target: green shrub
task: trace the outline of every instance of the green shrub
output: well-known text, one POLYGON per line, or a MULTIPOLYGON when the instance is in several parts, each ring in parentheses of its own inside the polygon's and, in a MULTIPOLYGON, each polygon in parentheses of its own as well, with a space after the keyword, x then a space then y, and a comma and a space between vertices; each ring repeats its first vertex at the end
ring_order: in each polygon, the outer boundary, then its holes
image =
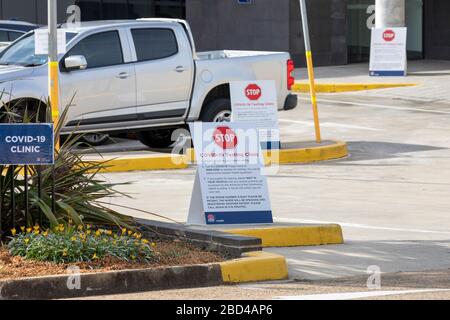
POLYGON ((22 232, 17 233, 15 229, 11 230, 13 236, 8 246, 11 255, 16 256, 20 256, 31 260, 61 263, 92 262, 99 259, 103 259, 108 257, 115 258, 121 261, 147 263, 156 261, 156 256, 153 248, 154 244, 149 243, 146 239, 142 239, 142 235, 130 230, 124 228, 119 232, 114 232, 110 230, 100 229, 92 229, 89 225, 85 227, 81 226, 72 226, 66 227, 61 224, 50 230, 42 231, 39 226, 25 228, 21 226, 22 232))
MULTIPOLYGON (((134 226, 134 220, 112 209, 108 204, 111 198, 118 197, 127 197, 127 195, 117 191, 115 187, 119 185, 106 182, 98 173, 104 170, 109 166, 108 161, 98 162, 85 161, 75 150, 81 144, 79 135, 71 134, 55 153, 54 171, 51 166, 28 166, 29 186, 29 210, 27 215, 25 208, 25 182, 23 178, 23 166, 0 166, 0 237, 9 230, 20 225, 32 226, 37 223, 44 227, 53 227, 59 224, 67 224, 70 219, 76 224, 111 225, 130 228, 134 226), (15 209, 11 205, 11 186, 13 180, 15 185, 14 193, 16 198, 15 209), (52 186, 54 182, 55 187, 55 210, 52 210, 52 186), (38 190, 38 170, 40 170, 41 180, 41 194, 38 190), (16 219, 13 225, 13 215, 16 219), (52 178, 54 172, 54 180, 52 178)), ((21 122, 28 123, 36 121, 36 116, 28 116, 27 110, 21 110, 26 114, 21 116, 14 113, 14 106, 9 107, 0 101, 0 113, 3 117, 0 122, 21 122)), ((55 137, 58 139, 69 109, 68 105, 62 114, 59 122, 55 129, 55 137)))

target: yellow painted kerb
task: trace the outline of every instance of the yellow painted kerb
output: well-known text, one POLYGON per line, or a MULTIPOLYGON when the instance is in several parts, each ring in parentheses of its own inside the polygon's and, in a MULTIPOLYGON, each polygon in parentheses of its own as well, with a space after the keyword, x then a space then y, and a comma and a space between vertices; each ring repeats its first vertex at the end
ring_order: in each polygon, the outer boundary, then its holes
POLYGON ((311 225, 287 227, 276 227, 260 228, 242 229, 226 230, 226 232, 239 235, 261 238, 263 247, 281 247, 304 246, 329 245, 334 244, 340 244, 344 243, 344 240, 341 226, 336 224, 327 224, 325 225, 311 225))
POLYGON ((260 251, 256 252, 244 253, 242 258, 220 263, 221 270, 223 281, 226 283, 237 283, 276 280, 288 279, 288 270, 286 261, 283 256, 271 253, 260 251))
POLYGON ((275 164, 309 163, 329 160, 340 159, 348 156, 348 148, 346 143, 338 141, 332 144, 324 146, 316 147, 292 149, 284 149, 277 151, 264 152, 264 156, 266 165, 275 164))
MULTIPOLYGON (((415 86, 418 84, 412 83, 315 83, 315 89, 317 93, 334 93, 345 92, 360 91, 382 89, 401 87, 406 87, 415 86)), ((310 87, 309 83, 297 82, 292 89, 294 92, 303 93, 310 93, 310 87)))
MULTIPOLYGON (((344 158, 348 156, 348 148, 346 142, 336 141, 335 143, 319 147, 315 147, 292 149, 283 149, 278 151, 264 152, 265 165, 278 164, 309 163, 344 158)), ((194 149, 187 149, 186 156, 191 163, 195 163, 195 154, 194 149)))
MULTIPOLYGON (((100 172, 119 172, 140 171, 157 170, 184 169, 188 167, 188 164, 185 156, 179 155, 154 155, 152 156, 141 157, 135 158, 119 158, 108 161, 105 163, 107 167, 100 172)), ((106 162, 104 161, 97 161, 100 162, 106 162)))

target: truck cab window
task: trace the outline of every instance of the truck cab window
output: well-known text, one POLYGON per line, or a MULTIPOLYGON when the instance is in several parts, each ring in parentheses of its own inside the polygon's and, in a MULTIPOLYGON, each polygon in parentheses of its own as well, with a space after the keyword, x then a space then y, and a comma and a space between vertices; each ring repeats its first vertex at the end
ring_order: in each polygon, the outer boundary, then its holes
POLYGON ((171 29, 166 29, 149 28, 145 29, 134 29, 131 31, 135 46, 138 61, 142 61, 155 60, 169 57, 178 53, 178 46, 176 37, 174 33, 171 29))
POLYGON ((108 31, 89 36, 83 39, 72 48, 66 56, 81 55, 85 57, 87 62, 87 69, 118 65, 123 63, 123 56, 120 38, 117 31, 108 31))

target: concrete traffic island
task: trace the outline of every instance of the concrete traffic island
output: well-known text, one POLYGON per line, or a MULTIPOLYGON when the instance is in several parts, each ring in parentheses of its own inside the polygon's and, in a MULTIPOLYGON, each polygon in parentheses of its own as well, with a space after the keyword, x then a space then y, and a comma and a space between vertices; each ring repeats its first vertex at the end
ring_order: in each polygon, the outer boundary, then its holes
MULTIPOLYGON (((414 83, 316 83, 315 87, 317 93, 333 93, 352 92, 359 91, 374 90, 394 88, 409 87, 418 85, 414 83)), ((292 91, 299 93, 310 93, 310 87, 309 83, 303 82, 297 82, 293 87, 292 91)))
POLYGON ((334 224, 293 224, 279 223, 275 222, 274 224, 252 225, 230 225, 222 226, 218 225, 208 226, 189 226, 191 230, 211 231, 212 230, 240 236, 257 238, 260 239, 262 248, 281 247, 316 246, 327 245, 344 244, 344 239, 342 229, 340 225, 334 224))
POLYGON ((288 271, 285 258, 279 255, 260 251, 246 253, 240 258, 218 263, 185 266, 165 267, 134 270, 127 270, 93 273, 84 273, 79 275, 80 288, 71 288, 69 284, 74 281, 74 274, 24 278, 22 279, 0 281, 0 300, 31 300, 74 298, 103 295, 122 294, 162 290, 207 287, 238 283, 274 280, 282 280, 288 278, 288 271))
POLYGON ((176 170, 188 168, 188 163, 183 155, 172 154, 168 153, 158 153, 142 152, 133 154, 123 153, 105 154, 100 157, 91 155, 83 157, 85 160, 94 162, 105 163, 106 167, 101 172, 106 173, 121 172, 140 171, 163 170, 176 170))
POLYGON ((0 281, 0 300, 49 299, 77 298, 91 296, 121 294, 176 289, 207 287, 260 281, 283 280, 288 278, 288 270, 285 257, 280 255, 261 251, 261 239, 214 231, 199 231, 190 229, 184 225, 145 220, 138 220, 142 232, 147 236, 157 236, 161 238, 185 241, 207 250, 221 253, 226 259, 222 262, 182 266, 162 267, 156 267, 145 269, 110 271, 105 272, 42 276, 0 281))
MULTIPOLYGON (((167 153, 145 152, 144 151, 127 153, 123 152, 104 154, 101 156, 87 155, 83 158, 87 161, 105 163, 106 167, 101 171, 105 173, 161 170, 175 170, 186 169, 191 165, 195 164, 195 154, 194 149, 187 149, 186 155, 182 155, 167 153)), ((328 140, 318 144, 310 141, 298 142, 282 143, 282 148, 278 151, 263 152, 266 165, 279 164, 296 164, 317 162, 344 158, 348 156, 347 144, 344 142, 328 140)))
MULTIPOLYGON (((339 141, 327 140, 320 143, 309 141, 282 143, 280 150, 272 151, 264 151, 263 153, 266 165, 269 166, 273 164, 298 164, 334 160, 344 158, 349 155, 347 145, 345 142, 339 141)), ((191 164, 195 164, 195 154, 194 149, 187 149, 186 156, 191 164)))

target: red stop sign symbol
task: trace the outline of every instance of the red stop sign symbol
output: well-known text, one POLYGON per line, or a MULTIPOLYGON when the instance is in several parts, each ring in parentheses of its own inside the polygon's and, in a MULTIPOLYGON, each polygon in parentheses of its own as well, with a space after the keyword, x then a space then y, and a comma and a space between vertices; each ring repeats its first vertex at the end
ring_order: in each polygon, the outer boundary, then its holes
POLYGON ((386 30, 383 34, 383 38, 386 42, 390 42, 394 40, 396 36, 395 32, 394 31, 389 29, 390 30, 386 30))
POLYGON ((247 86, 245 90, 245 94, 248 99, 254 101, 258 100, 261 96, 262 95, 262 91, 260 87, 256 84, 251 84, 247 86))
POLYGON ((235 149, 238 143, 238 139, 237 136, 233 130, 227 126, 220 126, 222 127, 217 127, 213 134, 213 139, 216 144, 223 149, 235 149))

